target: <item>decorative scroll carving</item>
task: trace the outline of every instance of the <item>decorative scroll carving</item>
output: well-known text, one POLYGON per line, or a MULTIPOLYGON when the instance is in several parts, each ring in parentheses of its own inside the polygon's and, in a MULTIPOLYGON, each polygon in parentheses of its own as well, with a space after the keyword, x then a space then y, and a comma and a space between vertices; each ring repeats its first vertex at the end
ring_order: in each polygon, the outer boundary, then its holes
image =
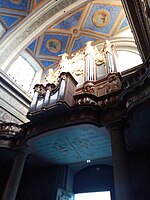
POLYGON ((0 134, 10 135, 14 136, 18 136, 20 133, 22 129, 18 124, 10 123, 2 123, 4 124, 0 124, 0 134))
POLYGON ((94 84, 90 82, 85 82, 83 86, 84 90, 84 92, 92 94, 94 94, 94 84))
POLYGON ((44 96, 46 92, 46 90, 43 84, 36 84, 34 88, 33 88, 35 93, 36 91, 38 94, 38 96, 44 96))
POLYGON ((20 128, 22 127, 14 123, 3 123, 1 124, 0 125, 0 145, 1 147, 12 148, 17 148, 17 144, 19 148, 19 144, 20 145, 22 140, 24 136, 23 128, 20 128))
POLYGON ((87 95, 89 94, 85 95, 85 94, 83 95, 75 96, 75 104, 78 105, 89 105, 87 104, 97 105, 99 107, 103 107, 111 105, 117 102, 118 100, 118 95, 115 94, 114 96, 114 94, 106 97, 100 98, 96 97, 93 95, 87 95))

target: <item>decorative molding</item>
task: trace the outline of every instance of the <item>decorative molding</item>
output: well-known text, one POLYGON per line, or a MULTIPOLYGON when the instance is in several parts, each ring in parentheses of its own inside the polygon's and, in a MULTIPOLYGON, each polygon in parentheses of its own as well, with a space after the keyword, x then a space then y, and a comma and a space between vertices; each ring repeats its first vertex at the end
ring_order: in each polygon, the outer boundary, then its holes
POLYGON ((150 98, 150 86, 148 86, 142 89, 138 90, 136 90, 130 97, 130 99, 129 97, 126 103, 126 107, 128 111, 132 108, 141 103, 144 101, 145 101, 150 98))
POLYGON ((12 93, 7 92, 3 89, 0 89, 0 94, 3 101, 7 102, 7 104, 8 104, 14 108, 21 113, 21 114, 26 115, 27 111, 28 111, 28 107, 24 105, 19 101, 18 102, 17 98, 15 98, 10 94, 12 93))
POLYGON ((3 122, 1 123, 6 122, 10 122, 18 124, 19 124, 23 123, 14 116, 5 110, 1 108, 0 109, 0 123, 3 122))

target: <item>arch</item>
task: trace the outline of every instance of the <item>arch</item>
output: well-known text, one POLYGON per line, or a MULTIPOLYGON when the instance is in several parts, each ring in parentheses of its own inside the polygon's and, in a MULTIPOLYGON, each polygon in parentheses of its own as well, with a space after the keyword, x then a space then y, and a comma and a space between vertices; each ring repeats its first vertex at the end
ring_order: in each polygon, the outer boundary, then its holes
POLYGON ((33 88, 36 83, 36 82, 40 82, 43 73, 43 69, 41 67, 36 61, 27 51, 23 51, 20 56, 16 59, 14 63, 5 69, 5 73, 23 89, 29 94, 33 94, 33 88), (17 69, 17 73, 16 71, 17 69))

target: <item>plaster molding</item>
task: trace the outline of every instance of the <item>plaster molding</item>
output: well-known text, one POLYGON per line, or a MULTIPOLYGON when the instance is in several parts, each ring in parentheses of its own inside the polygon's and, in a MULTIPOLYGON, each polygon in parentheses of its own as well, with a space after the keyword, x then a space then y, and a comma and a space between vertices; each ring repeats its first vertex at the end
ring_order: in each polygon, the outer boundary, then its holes
POLYGON ((62 0, 56 1, 52 0, 50 1, 44 5, 38 10, 34 13, 29 15, 24 19, 22 24, 19 24, 15 30, 6 38, 3 41, 0 45, 0 65, 2 70, 5 70, 6 68, 22 50, 26 48, 33 40, 36 37, 47 28, 56 20, 63 15, 69 12, 70 10, 75 8, 84 3, 89 2, 89 0, 62 0))

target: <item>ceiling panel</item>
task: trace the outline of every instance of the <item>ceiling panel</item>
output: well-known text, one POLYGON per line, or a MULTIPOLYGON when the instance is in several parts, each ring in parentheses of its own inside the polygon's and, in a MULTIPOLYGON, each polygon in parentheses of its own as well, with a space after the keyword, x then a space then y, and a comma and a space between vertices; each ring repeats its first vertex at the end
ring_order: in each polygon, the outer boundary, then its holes
POLYGON ((89 30, 95 31, 104 34, 109 34, 112 28, 116 22, 117 19, 122 9, 122 7, 120 6, 115 5, 115 6, 104 4, 105 5, 99 4, 94 4, 89 14, 84 26, 84 29, 89 30))
POLYGON ((27 141, 27 143, 33 154, 37 155, 47 160, 52 163, 67 164, 76 163, 85 161, 89 160, 93 160, 101 158, 111 157, 111 152, 110 137, 106 129, 104 128, 100 128, 94 125, 88 124, 84 124, 82 125, 78 125, 50 131, 41 135, 37 137, 35 137, 27 141))

